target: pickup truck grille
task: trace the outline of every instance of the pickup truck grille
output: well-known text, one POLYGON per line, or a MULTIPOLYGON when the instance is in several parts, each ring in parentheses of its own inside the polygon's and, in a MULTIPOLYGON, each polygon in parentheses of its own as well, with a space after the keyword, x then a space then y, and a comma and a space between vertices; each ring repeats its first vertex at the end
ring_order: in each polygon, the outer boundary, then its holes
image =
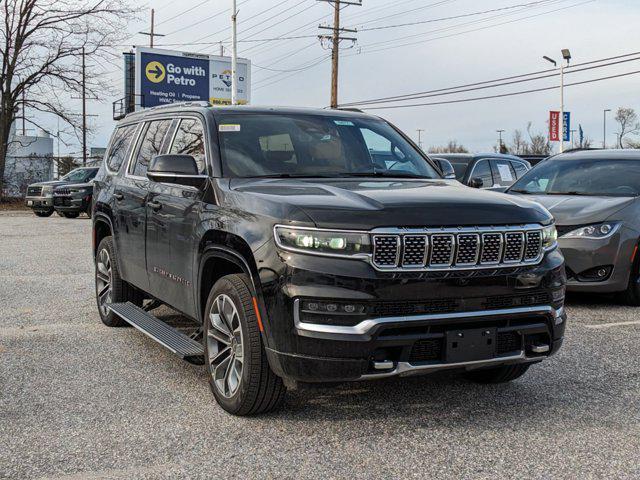
POLYGON ((27 196, 41 196, 42 190, 42 186, 31 186, 27 188, 27 196))
POLYGON ((69 188, 64 187, 60 187, 54 190, 54 196, 65 196, 70 195, 71 192, 69 188))
POLYGON ((521 229, 509 227, 495 228, 476 228, 444 229, 431 232, 425 229, 423 234, 412 230, 403 231, 398 229, 398 233, 375 232, 373 236, 373 265, 382 270, 450 270, 476 268, 483 268, 532 264, 540 262, 543 252, 542 242, 543 238, 541 227, 529 226, 521 229))

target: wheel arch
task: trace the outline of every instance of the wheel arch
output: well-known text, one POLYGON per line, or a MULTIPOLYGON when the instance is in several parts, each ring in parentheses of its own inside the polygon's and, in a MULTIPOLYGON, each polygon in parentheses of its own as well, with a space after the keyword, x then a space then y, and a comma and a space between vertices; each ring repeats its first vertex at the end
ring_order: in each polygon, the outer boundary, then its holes
MULTIPOLYGON (((247 275, 251 283, 259 314, 265 327, 268 322, 264 305, 262 289, 255 260, 251 248, 240 236, 226 232, 208 231, 201 240, 200 249, 201 254, 199 261, 196 290, 197 300, 197 315, 199 319, 203 319, 203 314, 209 293, 216 281, 226 275, 237 273, 247 275)), ((268 344, 267 336, 262 331, 264 340, 268 344)))
MULTIPOLYGON (((111 220, 109 217, 101 213, 95 212, 93 219, 93 244, 92 248, 93 252, 93 257, 95 258, 97 251, 99 245, 103 238, 109 236, 113 236, 113 232, 114 232, 111 220)), ((114 250, 116 247, 114 241, 114 250)))

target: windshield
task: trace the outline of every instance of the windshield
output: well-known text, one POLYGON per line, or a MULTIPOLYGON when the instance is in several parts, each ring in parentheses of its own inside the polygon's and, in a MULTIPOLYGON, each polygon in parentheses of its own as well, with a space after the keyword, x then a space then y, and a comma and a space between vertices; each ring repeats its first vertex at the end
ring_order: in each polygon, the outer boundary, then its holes
POLYGON ((372 176, 426 178, 441 178, 437 172, 420 153, 386 122, 377 119, 341 118, 333 116, 306 115, 247 114, 221 114, 218 126, 222 159, 223 174, 228 177, 333 177, 372 176))
POLYGON ((541 163, 527 173, 511 187, 510 192, 532 194, 565 195, 620 196, 637 196, 640 192, 640 160, 582 159, 551 159, 541 163))
POLYGON ((61 178, 62 181, 73 182, 86 182, 94 178, 98 170, 96 169, 75 169, 68 173, 68 174, 61 178))

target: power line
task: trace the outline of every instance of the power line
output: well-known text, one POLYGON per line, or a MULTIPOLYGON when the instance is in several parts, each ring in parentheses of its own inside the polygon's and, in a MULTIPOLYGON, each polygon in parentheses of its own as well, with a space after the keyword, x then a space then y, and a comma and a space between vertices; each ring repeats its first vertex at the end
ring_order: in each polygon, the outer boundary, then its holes
POLYGON ((177 14, 172 16, 167 19, 162 21, 157 24, 159 26, 171 21, 196 9, 201 6, 207 3, 212 0, 204 0, 196 5, 185 10, 177 14))
MULTIPOLYGON (((254 91, 261 89, 279 82, 284 79, 295 75, 300 72, 295 72, 286 76, 276 75, 273 77, 279 77, 278 80, 258 86, 253 88, 254 91)), ((308 70, 322 63, 327 60, 332 56, 328 55, 324 55, 317 61, 311 64, 304 68, 304 70, 308 70)))
MULTIPOLYGON (((394 109, 411 107, 440 105, 462 103, 475 101, 508 97, 526 94, 558 89, 558 86, 552 86, 546 87, 507 93, 488 96, 476 97, 465 99, 451 100, 416 104, 400 105, 362 108, 364 110, 373 110, 394 109)), ((565 87, 574 86, 593 83, 611 79, 619 78, 637 74, 639 74, 640 70, 630 72, 587 80, 566 84, 565 87)))
POLYGON ((524 4, 520 4, 487 10, 474 12, 469 13, 426 20, 392 25, 388 25, 376 27, 364 28, 358 28, 359 32, 373 31, 380 30, 425 24, 464 18, 502 11, 510 10, 523 7, 527 7, 547 3, 551 0, 538 0, 540 1, 531 2, 524 4))
MULTIPOLYGON (((419 92, 408 94, 345 103, 340 105, 344 107, 375 104, 382 103, 389 103, 412 100, 436 96, 448 95, 489 88, 553 77, 559 75, 556 69, 548 69, 535 72, 499 78, 499 79, 478 82, 462 85, 419 92), (555 73, 548 74, 550 71, 555 73)), ((567 69, 565 73, 575 73, 587 70, 633 61, 640 60, 640 57, 621 60, 620 59, 636 55, 640 55, 640 51, 627 54, 575 64, 567 69), (575 68, 605 62, 611 62, 580 69, 575 68)))

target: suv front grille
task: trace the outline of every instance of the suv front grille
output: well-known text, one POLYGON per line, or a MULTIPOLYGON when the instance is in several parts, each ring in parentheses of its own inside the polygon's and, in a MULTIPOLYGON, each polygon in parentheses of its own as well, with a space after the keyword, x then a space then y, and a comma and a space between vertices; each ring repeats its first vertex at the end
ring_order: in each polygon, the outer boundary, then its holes
POLYGON ((432 233, 425 230, 415 232, 408 230, 406 232, 373 234, 373 265, 382 270, 450 270, 476 268, 495 266, 511 266, 533 264, 541 260, 543 252, 541 226, 528 226, 521 229, 509 227, 497 228, 467 228, 439 230, 432 233))
POLYGON ((71 192, 69 188, 66 188, 62 187, 55 190, 54 191, 54 195, 57 196, 63 196, 70 195, 71 192))
POLYGON ((41 196, 42 190, 43 187, 39 186, 29 186, 27 190, 27 195, 30 196, 41 196))

